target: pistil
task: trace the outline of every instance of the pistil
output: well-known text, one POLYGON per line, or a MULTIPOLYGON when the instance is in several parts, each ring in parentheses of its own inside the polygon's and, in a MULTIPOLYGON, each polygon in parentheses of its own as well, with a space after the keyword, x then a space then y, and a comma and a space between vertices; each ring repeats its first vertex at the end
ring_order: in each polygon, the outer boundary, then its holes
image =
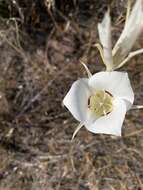
POLYGON ((89 108, 93 114, 94 113, 97 117, 99 117, 109 114, 113 109, 113 98, 112 94, 107 91, 101 90, 97 90, 94 95, 90 96, 89 101, 88 99, 88 104, 89 108))

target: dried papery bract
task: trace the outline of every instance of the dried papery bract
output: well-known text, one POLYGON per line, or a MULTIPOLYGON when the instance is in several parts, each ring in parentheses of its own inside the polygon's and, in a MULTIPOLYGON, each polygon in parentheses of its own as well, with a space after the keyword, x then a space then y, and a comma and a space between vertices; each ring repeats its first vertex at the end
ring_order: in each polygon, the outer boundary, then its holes
POLYGON ((88 76, 89 79, 92 75, 90 71, 86 65, 81 59, 80 62, 83 66, 88 76))
MULTIPOLYGON (((132 10, 130 15, 129 15, 122 32, 113 49, 112 51, 111 42, 111 27, 109 11, 108 9, 107 13, 106 13, 102 22, 98 24, 98 29, 100 41, 103 47, 103 59, 106 66, 106 70, 111 71, 109 70, 114 70, 121 67, 122 66, 128 61, 129 61, 132 56, 129 54, 135 42, 141 33, 143 29, 143 0, 137 0, 132 10)), ((137 51, 137 54, 136 53, 133 55, 137 55, 139 53, 137 51)), ((141 53, 143 52, 141 51, 140 51, 141 53)))
POLYGON ((115 45, 112 52, 113 54, 114 66, 115 68, 119 66, 121 63, 128 55, 135 42, 141 33, 143 29, 143 0, 137 0, 125 25, 121 35, 115 45))
POLYGON ((105 64, 108 71, 111 71, 113 69, 113 65, 112 50, 111 34, 111 21, 109 13, 109 10, 108 10, 105 15, 103 20, 102 23, 99 23, 98 26, 99 37, 102 45, 103 47, 103 58, 104 64, 105 64))

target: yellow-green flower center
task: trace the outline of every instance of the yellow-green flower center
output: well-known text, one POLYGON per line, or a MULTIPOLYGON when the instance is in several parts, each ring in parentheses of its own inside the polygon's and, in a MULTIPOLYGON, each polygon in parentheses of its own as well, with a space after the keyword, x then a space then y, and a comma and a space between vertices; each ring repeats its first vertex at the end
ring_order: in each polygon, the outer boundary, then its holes
POLYGON ((108 92, 103 90, 100 90, 96 91, 94 95, 90 96, 88 104, 89 108, 93 114, 94 113, 97 117, 100 117, 106 115, 112 111, 113 109, 113 96, 108 92))

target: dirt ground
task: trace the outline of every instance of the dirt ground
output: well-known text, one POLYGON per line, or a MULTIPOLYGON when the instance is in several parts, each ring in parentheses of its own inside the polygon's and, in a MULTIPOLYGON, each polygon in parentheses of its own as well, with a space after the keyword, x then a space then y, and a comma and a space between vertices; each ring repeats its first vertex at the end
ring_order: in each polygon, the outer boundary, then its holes
MULTIPOLYGON (((123 128, 123 134, 122 138, 114 138, 109 135, 95 135, 82 128, 72 143, 71 138, 75 128, 78 124, 67 110, 62 105, 62 101, 65 95, 74 81, 81 77, 86 77, 86 73, 80 63, 79 59, 84 59, 91 71, 94 73, 105 69, 98 52, 94 46, 99 40, 97 32, 97 24, 103 17, 103 16, 109 4, 111 8, 113 41, 116 41, 123 27, 125 17, 127 1, 117 0, 108 1, 102 0, 66 0, 50 1, 56 3, 51 5, 49 0, 23 0, 7 1, 1 0, 0 3, 0 190, 143 190, 143 110, 132 110, 127 113, 123 128)), ((143 100, 143 55, 139 55, 131 60, 122 70, 128 71, 135 94, 135 104, 142 104, 143 100)), ((135 49, 143 47, 143 34, 133 48, 135 49)))

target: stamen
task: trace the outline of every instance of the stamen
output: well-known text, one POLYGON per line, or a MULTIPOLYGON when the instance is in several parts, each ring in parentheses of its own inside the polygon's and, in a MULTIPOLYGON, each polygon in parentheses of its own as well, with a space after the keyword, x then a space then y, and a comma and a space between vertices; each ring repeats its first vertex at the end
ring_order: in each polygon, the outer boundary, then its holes
POLYGON ((109 92, 105 90, 106 93, 113 97, 113 95, 109 92))
POLYGON ((89 96, 88 103, 88 107, 90 104, 90 98, 89 96))
POLYGON ((88 100, 88 107, 91 111, 93 113, 97 116, 95 117, 99 117, 104 116, 108 114, 112 111, 113 107, 113 98, 112 94, 107 91, 101 90, 97 90, 99 91, 96 91, 94 95, 90 96, 88 100))

